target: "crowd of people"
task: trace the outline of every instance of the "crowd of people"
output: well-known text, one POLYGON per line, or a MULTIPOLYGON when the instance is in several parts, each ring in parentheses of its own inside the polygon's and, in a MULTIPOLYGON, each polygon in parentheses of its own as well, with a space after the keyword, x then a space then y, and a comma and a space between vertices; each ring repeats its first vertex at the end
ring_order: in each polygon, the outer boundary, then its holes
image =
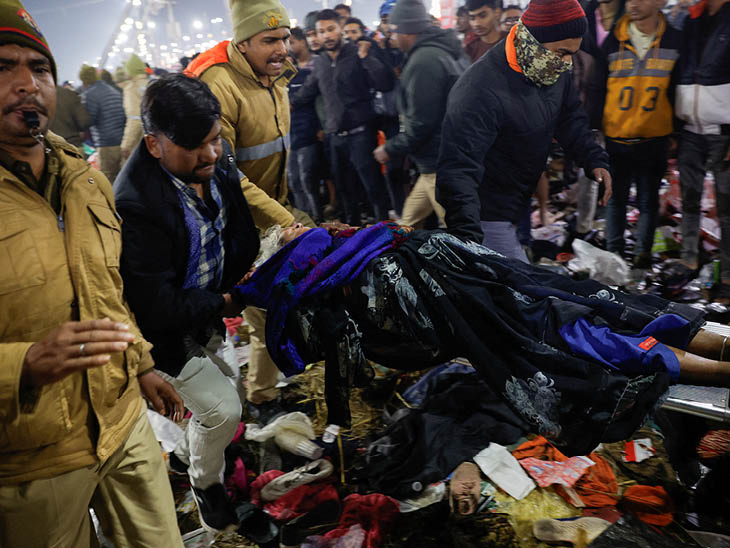
POLYGON ((525 425, 563 446, 590 450, 609 429, 599 410, 610 416, 637 377, 652 379, 630 394, 642 403, 614 417, 613 442, 634 430, 671 381, 730 386, 725 338, 701 331, 702 313, 661 299, 627 295, 591 281, 576 285, 563 276, 546 274, 530 265, 520 227, 528 226, 534 194, 545 205, 547 159, 556 141, 589 185, 602 185, 607 250, 626 257, 625 230, 630 188, 635 184, 639 214, 633 266, 651 267, 660 189, 670 155, 677 157, 682 195, 681 259, 672 265, 673 275, 691 280, 699 271, 700 202, 707 169, 714 177, 720 226, 718 303, 730 300, 730 0, 681 1, 665 14, 663 0, 532 0, 526 9, 497 0, 468 0, 457 12, 456 29, 442 29, 421 0, 385 0, 377 29, 369 29, 346 4, 306 14, 300 27, 292 26, 281 0, 230 0, 233 37, 185 61, 180 73, 151 68, 133 53, 114 75, 86 65, 79 70, 80 88, 58 84, 55 59, 38 25, 18 0, 0 0, 0 210, 0 247, 6 260, 0 276, 0 544, 11 546, 88 546, 92 535, 90 506, 115 546, 182 546, 166 469, 188 474, 203 526, 216 532, 244 528, 223 484, 224 451, 234 437, 243 413, 265 426, 283 415, 277 387, 279 371, 295 375, 309 362, 325 358, 330 422, 346 426, 349 387, 366 379, 366 358, 407 369, 425 368, 464 355, 525 425), (158 412, 178 421, 186 408, 193 414, 184 435, 164 464, 140 395, 158 412), (245 383, 238 366, 223 359, 223 318, 244 315, 252 348, 245 383), (261 238, 273 234, 275 247, 261 259, 261 238))

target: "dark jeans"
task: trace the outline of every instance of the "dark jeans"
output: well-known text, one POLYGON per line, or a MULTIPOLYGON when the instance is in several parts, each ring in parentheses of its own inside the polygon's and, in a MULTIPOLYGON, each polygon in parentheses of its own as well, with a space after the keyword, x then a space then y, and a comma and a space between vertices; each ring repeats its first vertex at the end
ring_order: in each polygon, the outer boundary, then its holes
POLYGON ((333 133, 330 138, 331 162, 338 202, 344 214, 343 222, 358 227, 361 223, 361 214, 359 203, 361 195, 358 177, 363 186, 377 221, 388 219, 388 194, 383 177, 378 171, 379 167, 372 154, 377 145, 374 131, 369 128, 364 131, 350 135, 343 136, 333 133))
MULTIPOLYGON (((405 200, 405 185, 407 182, 407 174, 404 169, 404 158, 394 159, 386 163, 386 176, 392 209, 399 215, 402 214, 403 207, 405 200)), ((391 139, 400 132, 400 122, 398 117, 382 117, 380 125, 387 139, 391 139)))
POLYGON ((700 219, 701 215, 701 201, 706 170, 712 171, 715 181, 716 205, 721 231, 720 256, 721 264, 721 277, 723 281, 730 281, 730 167, 724 159, 730 145, 730 135, 701 135, 686 131, 682 131, 678 160, 682 201, 682 219, 681 223, 682 243, 681 255, 683 260, 695 264, 698 260, 700 219))
POLYGON ((318 182, 315 173, 315 164, 318 154, 318 144, 316 143, 290 151, 288 169, 288 179, 289 187, 295 207, 308 213, 316 222, 320 222, 322 218, 322 208, 319 195, 318 182))
POLYGON ((637 203, 640 213, 637 226, 635 255, 650 254, 657 222, 659 203, 659 189, 667 164, 668 138, 657 138, 634 144, 625 144, 607 139, 606 149, 610 156, 613 178, 613 193, 608 204, 606 214, 606 227, 607 249, 618 254, 623 253, 625 244, 624 237, 626 222, 626 208, 632 183, 636 183, 637 195, 637 203))

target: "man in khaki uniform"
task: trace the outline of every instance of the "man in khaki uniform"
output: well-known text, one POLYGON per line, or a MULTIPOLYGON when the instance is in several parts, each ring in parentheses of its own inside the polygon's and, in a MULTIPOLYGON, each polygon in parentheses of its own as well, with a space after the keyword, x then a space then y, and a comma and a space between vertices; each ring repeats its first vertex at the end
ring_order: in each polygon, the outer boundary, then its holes
MULTIPOLYGON (((222 135, 235 152, 238 167, 248 179, 242 180, 242 187, 257 227, 262 230, 276 224, 286 227, 297 221, 314 227, 312 220, 305 214, 290 207, 287 195, 286 167, 290 144, 290 110, 287 87, 296 70, 287 59, 290 23, 285 9, 278 0, 230 0, 234 30, 234 41, 221 43, 196 58, 186 69, 186 74, 197 77, 207 83, 220 102, 222 111, 222 135)), ((251 344, 247 395, 249 412, 261 422, 265 423, 282 411, 276 402, 277 392, 275 387, 278 370, 271 360, 265 346, 265 312, 249 306, 243 313, 250 328, 251 344)))
POLYGON ((146 64, 137 55, 132 53, 124 66, 125 73, 130 78, 120 84, 123 91, 123 104, 126 117, 126 123, 121 145, 122 160, 126 161, 142 139, 144 133, 141 118, 141 104, 149 79, 146 64))
POLYGON ((148 344, 142 337, 123 298, 119 268, 121 233, 110 184, 103 174, 89 167, 76 148, 46 130, 56 110, 56 67, 48 45, 32 18, 17 0, 0 0, 0 135, 0 254, 5 262, 0 270, 0 535, 0 546, 77 548, 91 545, 92 533, 88 507, 93 507, 106 535, 119 547, 153 546, 182 547, 171 490, 161 452, 148 421, 141 393, 161 412, 180 417, 183 411, 182 400, 154 371, 148 344))

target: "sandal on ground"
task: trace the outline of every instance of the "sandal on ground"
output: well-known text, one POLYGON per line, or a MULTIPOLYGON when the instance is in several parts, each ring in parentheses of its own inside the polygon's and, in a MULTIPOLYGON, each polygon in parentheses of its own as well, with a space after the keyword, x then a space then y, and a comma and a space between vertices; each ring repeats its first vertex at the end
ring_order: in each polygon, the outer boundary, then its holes
POLYGON ((543 519, 536 521, 533 525, 533 535, 539 540, 546 542, 569 542, 575 544, 580 541, 589 545, 594 540, 610 526, 611 522, 599 518, 591 517, 580 517, 572 519, 543 519))
POLYGON ((660 280, 663 286, 668 289, 677 290, 681 289, 685 286, 692 280, 698 276, 698 269, 693 269, 680 262, 673 262, 667 264, 661 271, 660 276, 660 280))
POLYGON ((457 467, 453 474, 450 484, 450 493, 449 500, 451 511, 456 514, 461 515, 469 515, 475 513, 480 496, 481 486, 481 478, 479 469, 477 465, 471 462, 464 462, 457 467))

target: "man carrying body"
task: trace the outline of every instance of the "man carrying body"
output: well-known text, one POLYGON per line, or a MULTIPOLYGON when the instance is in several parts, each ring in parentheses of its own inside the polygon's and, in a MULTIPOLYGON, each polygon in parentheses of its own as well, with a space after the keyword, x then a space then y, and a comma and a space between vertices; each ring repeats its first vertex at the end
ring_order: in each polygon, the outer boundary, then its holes
MULTIPOLYGON (((263 231, 273 225, 290 226, 296 220, 313 227, 312 219, 289 205, 286 171, 290 140, 290 110, 287 85, 296 71, 287 59, 290 23, 285 9, 278 0, 230 0, 235 40, 221 43, 200 55, 187 67, 185 74, 198 77, 209 86, 220 102, 222 137, 234 151, 238 167, 245 176, 242 182, 242 188, 257 227, 263 231)), ((244 312, 251 339, 251 357, 249 363, 247 394, 249 412, 262 423, 283 412, 276 401, 278 370, 268 355, 265 344, 265 312, 249 306, 244 312)))
POLYGON ((387 190, 371 153, 376 146, 375 127, 375 114, 370 90, 390 91, 394 84, 394 73, 376 54, 372 42, 363 40, 356 43, 343 43, 342 29, 337 21, 337 14, 332 10, 322 10, 318 15, 317 28, 328 54, 315 57, 313 71, 305 84, 292 100, 293 107, 311 103, 320 94, 324 97, 327 121, 324 130, 329 133, 331 159, 338 200, 344 211, 344 222, 353 226, 361 225, 360 197, 358 175, 378 220, 388 219, 387 190))
POLYGON ((405 202, 401 223, 407 226, 417 226, 435 211, 443 224, 444 210, 435 200, 436 167, 440 142, 441 124, 445 113, 448 94, 454 83, 469 64, 453 31, 434 28, 430 22, 430 18, 421 0, 399 0, 390 16, 390 23, 399 46, 407 56, 400 82, 398 104, 402 120, 403 130, 374 151, 375 158, 381 163, 411 155, 419 170, 419 177, 415 186, 405 202))
POLYGON ((228 291, 246 274, 258 251, 259 239, 240 187, 240 180, 232 154, 223 154, 219 102, 204 83, 180 74, 164 76, 149 85, 142 102, 142 118, 145 135, 120 174, 114 188, 118 209, 124 221, 122 274, 130 304, 144 334, 153 345, 152 353, 159 370, 168 375, 193 415, 184 438, 169 457, 172 469, 189 474, 203 526, 219 532, 237 524, 222 482, 225 449, 233 437, 241 417, 240 395, 228 377, 238 384, 238 364, 227 364, 215 354, 222 347, 223 317, 238 315, 242 308, 233 302, 228 291))
POLYGON ((105 533, 117 547, 161 546, 182 548, 171 489, 159 446, 150 426, 140 392, 161 412, 181 420, 184 406, 175 391, 155 373, 149 344, 143 339, 122 296, 122 282, 119 272, 121 237, 110 184, 101 172, 91 169, 76 148, 46 130, 55 112, 56 65, 46 42, 32 18, 16 0, 0 1, 0 193, 1 214, 0 237, 6 262, 0 271, 0 454, 0 546, 80 548, 90 546, 93 533, 88 507, 93 507, 105 533))
POLYGON ((611 181, 606 153, 593 139, 586 114, 582 108, 570 75, 571 57, 578 49, 586 27, 583 11, 576 0, 532 0, 526 12, 505 41, 489 51, 483 59, 468 69, 451 90, 443 126, 437 178, 437 199, 446 210, 446 224, 450 231, 463 238, 479 242, 507 256, 527 260, 517 238, 514 225, 522 218, 544 168, 553 136, 595 179, 605 183, 604 203, 610 195, 611 181))

